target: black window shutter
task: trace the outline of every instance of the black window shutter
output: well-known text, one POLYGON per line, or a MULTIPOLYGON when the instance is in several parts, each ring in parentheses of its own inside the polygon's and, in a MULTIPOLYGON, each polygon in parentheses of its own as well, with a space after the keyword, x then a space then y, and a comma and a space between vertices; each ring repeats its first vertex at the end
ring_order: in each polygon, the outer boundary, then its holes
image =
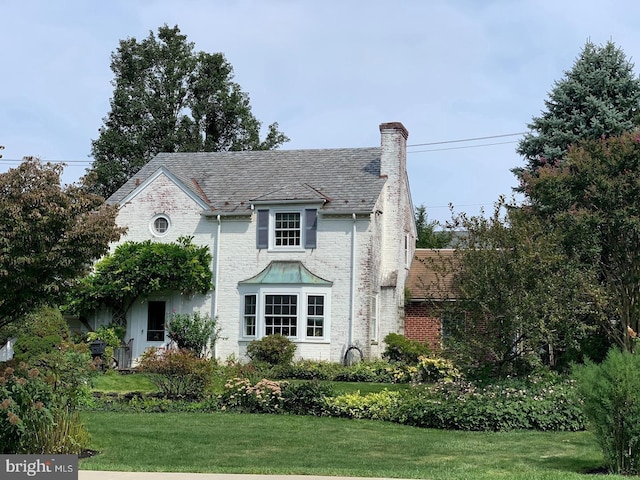
POLYGON ((269 225, 269 210, 257 210, 257 249, 268 249, 269 225))
POLYGON ((317 209, 306 209, 305 212, 305 248, 309 249, 313 249, 317 248, 317 209))

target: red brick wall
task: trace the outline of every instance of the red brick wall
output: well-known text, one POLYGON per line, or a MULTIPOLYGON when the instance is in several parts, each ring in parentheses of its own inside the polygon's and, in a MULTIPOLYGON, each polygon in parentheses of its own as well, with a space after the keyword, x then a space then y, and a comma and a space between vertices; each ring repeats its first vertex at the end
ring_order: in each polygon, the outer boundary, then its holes
POLYGON ((405 316, 404 335, 406 338, 423 342, 426 340, 434 351, 441 349, 441 320, 434 310, 432 306, 422 303, 413 302, 405 306, 405 316))

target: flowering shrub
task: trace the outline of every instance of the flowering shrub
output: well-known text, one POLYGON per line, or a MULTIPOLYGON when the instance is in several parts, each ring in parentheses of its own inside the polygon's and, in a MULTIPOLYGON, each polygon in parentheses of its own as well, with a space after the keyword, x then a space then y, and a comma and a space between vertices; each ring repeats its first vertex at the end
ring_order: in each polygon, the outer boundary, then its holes
POLYGON ((258 381, 254 386, 248 378, 236 378, 228 380, 224 387, 224 391, 218 398, 222 410, 230 410, 248 413, 280 413, 283 409, 284 398, 282 395, 282 383, 265 379, 258 381))
POLYGON ((377 393, 370 393, 363 396, 358 392, 350 394, 341 395, 331 398, 326 398, 327 408, 330 415, 335 416, 359 419, 386 420, 391 420, 400 400, 400 392, 384 390, 377 393))
POLYGON ((542 380, 534 378, 526 382, 516 381, 508 381, 483 387, 460 381, 424 386, 405 391, 394 415, 394 421, 414 426, 445 429, 498 431, 520 429, 577 431, 584 428, 584 419, 574 382, 560 379, 542 380))
POLYGON ((0 453, 5 454, 11 453, 36 454, 49 453, 78 454, 89 445, 89 435, 63 396, 55 390, 53 386, 45 381, 37 368, 30 368, 22 363, 17 369, 6 368, 0 377, 0 453))
POLYGON ((142 372, 146 373, 162 393, 168 398, 189 398, 198 399, 203 397, 212 383, 213 377, 214 365, 211 360, 199 357, 190 350, 168 350, 150 349, 142 356, 139 367, 142 372))

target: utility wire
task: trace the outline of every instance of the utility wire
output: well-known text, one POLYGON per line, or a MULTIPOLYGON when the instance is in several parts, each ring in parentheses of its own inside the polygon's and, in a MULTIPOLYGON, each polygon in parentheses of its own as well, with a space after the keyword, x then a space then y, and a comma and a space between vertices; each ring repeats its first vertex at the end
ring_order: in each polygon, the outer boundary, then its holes
MULTIPOLYGON (((423 146, 439 145, 474 141, 515 136, 520 136, 529 132, 519 132, 517 133, 505 134, 488 136, 462 139, 451 140, 434 142, 422 143, 407 145, 408 148, 423 146)), ((502 142, 488 143, 476 145, 434 149, 422 150, 414 150, 407 153, 416 153, 442 151, 448 150, 474 148, 507 144, 517 143, 517 141, 511 141, 507 142, 502 142)), ((93 162, 89 160, 44 160, 44 162, 83 165, 91 165, 93 162)), ((0 163, 22 163, 23 159, 16 159, 0 158, 0 163)))
POLYGON ((515 133, 496 135, 472 138, 460 139, 435 142, 407 145, 408 148, 413 147, 421 146, 425 146, 454 143, 465 142, 498 138, 524 135, 530 132, 519 132, 515 133))
POLYGON ((421 150, 417 150, 406 152, 409 154, 416 153, 429 152, 433 152, 449 150, 464 149, 481 147, 498 145, 518 143, 517 141, 510 141, 506 142, 500 142, 484 144, 464 146, 433 149, 421 150))

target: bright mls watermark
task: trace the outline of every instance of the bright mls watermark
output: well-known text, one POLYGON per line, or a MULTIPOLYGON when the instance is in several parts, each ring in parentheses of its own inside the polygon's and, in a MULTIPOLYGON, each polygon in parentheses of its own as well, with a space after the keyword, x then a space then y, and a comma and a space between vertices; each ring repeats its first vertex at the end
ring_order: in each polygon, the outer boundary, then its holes
POLYGON ((44 455, 0 455, 0 478, 4 480, 21 479, 30 479, 34 478, 38 479, 57 480, 78 480, 78 455, 44 455))

